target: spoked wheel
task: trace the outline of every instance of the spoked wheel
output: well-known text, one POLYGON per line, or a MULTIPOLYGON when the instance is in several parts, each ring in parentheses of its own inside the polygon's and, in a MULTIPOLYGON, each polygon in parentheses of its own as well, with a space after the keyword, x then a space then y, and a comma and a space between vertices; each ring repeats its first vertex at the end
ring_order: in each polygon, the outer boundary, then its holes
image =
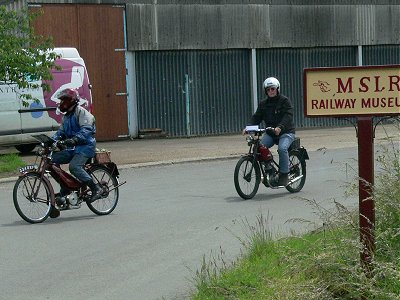
POLYGON ((115 208, 118 202, 119 194, 118 181, 116 177, 112 176, 110 170, 100 165, 95 165, 97 166, 92 167, 90 171, 92 177, 95 183, 101 184, 103 188, 102 198, 99 199, 91 203, 86 203, 91 211, 98 215, 106 215, 111 213, 115 208))
POLYGON ((50 214, 51 208, 50 200, 51 194, 46 182, 36 173, 27 173, 16 181, 13 191, 13 199, 14 205, 19 215, 26 221, 30 223, 40 223, 46 220, 50 214))
POLYGON ((289 182, 293 181, 293 183, 286 186, 286 188, 289 192, 293 193, 298 192, 302 189, 305 183, 306 177, 306 163, 304 159, 302 159, 299 153, 295 151, 289 153, 289 182))
POLYGON ((244 199, 249 199, 253 198, 256 194, 258 190, 261 179, 261 175, 259 166, 257 162, 255 162, 253 157, 249 156, 243 156, 238 162, 235 168, 234 175, 234 182, 236 190, 240 197, 244 199))

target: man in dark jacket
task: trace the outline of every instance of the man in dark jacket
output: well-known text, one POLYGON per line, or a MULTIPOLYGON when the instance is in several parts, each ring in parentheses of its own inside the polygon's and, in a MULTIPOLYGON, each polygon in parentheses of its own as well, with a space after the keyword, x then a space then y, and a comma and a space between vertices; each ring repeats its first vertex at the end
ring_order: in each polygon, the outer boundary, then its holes
MULTIPOLYGON (((96 185, 90 175, 85 171, 84 166, 89 158, 95 157, 96 142, 94 135, 96 131, 95 124, 95 118, 89 111, 78 105, 80 97, 78 92, 74 89, 65 89, 56 96, 60 101, 59 106, 59 110, 64 113, 60 127, 53 137, 54 140, 62 140, 68 149, 53 153, 52 162, 59 164, 65 164, 69 163, 69 171, 77 178, 91 189, 92 195, 89 201, 92 202, 101 198, 102 188, 98 185, 96 185)), ((70 193, 65 187, 61 186, 60 194, 56 195, 57 204, 60 206, 64 205, 66 201, 65 197, 70 193)))
POLYGON ((280 83, 275 77, 269 77, 264 81, 263 86, 267 98, 260 102, 256 111, 251 118, 248 125, 258 125, 263 121, 265 122, 265 126, 274 128, 275 137, 265 134, 262 138, 261 143, 269 148, 278 143, 279 165, 279 177, 278 186, 286 186, 288 183, 289 159, 288 148, 295 138, 295 128, 293 118, 293 107, 291 101, 285 96, 280 93, 280 83))

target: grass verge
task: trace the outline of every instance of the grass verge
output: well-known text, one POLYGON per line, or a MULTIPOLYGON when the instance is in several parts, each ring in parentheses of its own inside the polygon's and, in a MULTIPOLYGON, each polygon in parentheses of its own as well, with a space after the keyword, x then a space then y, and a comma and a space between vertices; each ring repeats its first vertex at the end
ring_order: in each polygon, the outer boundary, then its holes
POLYGON ((16 172, 17 169, 27 164, 17 155, 18 154, 13 153, 11 154, 0 155, 0 173, 7 173, 16 172))

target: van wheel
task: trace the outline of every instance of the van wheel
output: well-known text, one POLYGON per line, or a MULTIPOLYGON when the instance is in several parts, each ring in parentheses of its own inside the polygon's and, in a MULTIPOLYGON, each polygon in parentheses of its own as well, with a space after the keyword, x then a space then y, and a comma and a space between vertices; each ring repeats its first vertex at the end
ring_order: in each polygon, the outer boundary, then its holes
POLYGON ((15 148, 20 152, 24 154, 31 152, 36 146, 38 144, 23 144, 19 145, 16 145, 15 148))

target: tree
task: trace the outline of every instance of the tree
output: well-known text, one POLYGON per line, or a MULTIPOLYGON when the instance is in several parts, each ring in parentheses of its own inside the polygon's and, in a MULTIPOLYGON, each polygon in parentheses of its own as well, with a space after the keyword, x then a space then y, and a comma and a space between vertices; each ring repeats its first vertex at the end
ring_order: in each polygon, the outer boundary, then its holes
POLYGON ((19 95, 24 105, 28 107, 28 101, 31 100, 39 101, 35 99, 26 91, 30 89, 42 88, 46 91, 50 91, 50 87, 45 80, 52 80, 51 69, 56 67, 55 62, 56 54, 50 51, 54 48, 51 38, 46 38, 35 34, 31 25, 33 21, 38 15, 38 13, 30 13, 26 10, 16 11, 8 10, 4 5, 0 5, 0 84, 17 84, 20 95, 19 95))

